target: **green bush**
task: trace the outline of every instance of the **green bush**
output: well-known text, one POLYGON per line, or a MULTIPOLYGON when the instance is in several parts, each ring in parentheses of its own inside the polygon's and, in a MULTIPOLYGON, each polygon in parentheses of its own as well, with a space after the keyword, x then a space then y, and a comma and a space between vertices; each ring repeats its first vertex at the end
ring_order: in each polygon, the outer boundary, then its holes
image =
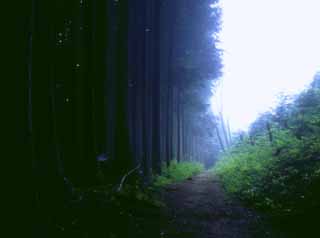
POLYGON ((289 212, 299 212, 309 206, 319 206, 316 195, 319 189, 315 187, 315 183, 319 185, 320 173, 320 161, 316 160, 314 155, 319 145, 312 140, 299 140, 285 132, 279 131, 273 146, 269 145, 267 139, 259 138, 259 142, 254 145, 245 142, 232 149, 223 155, 216 165, 213 171, 221 180, 226 190, 230 193, 239 197, 244 200, 253 204, 259 208, 278 213, 289 212))
POLYGON ((162 187, 172 183, 179 182, 184 180, 199 173, 204 170, 204 166, 200 163, 194 162, 183 162, 177 163, 177 161, 172 161, 169 167, 164 166, 163 164, 162 170, 162 174, 154 177, 153 184, 156 187, 162 187))
POLYGON ((257 195, 257 185, 259 185, 261 178, 266 175, 270 162, 269 158, 271 157, 272 152, 270 149, 264 150, 262 149, 264 141, 260 141, 260 145, 253 146, 249 144, 245 143, 231 150, 223 155, 216 165, 213 171, 220 177, 222 181, 225 186, 226 190, 234 194, 238 194, 243 198, 250 199, 254 199, 257 195))
POLYGON ((320 93, 319 89, 311 88, 296 96, 292 103, 284 103, 280 106, 272 113, 266 114, 257 119, 252 130, 251 129, 244 140, 239 142, 226 152, 222 154, 213 171, 220 179, 226 190, 230 193, 250 203, 259 208, 278 214, 300 214, 320 208, 320 93))

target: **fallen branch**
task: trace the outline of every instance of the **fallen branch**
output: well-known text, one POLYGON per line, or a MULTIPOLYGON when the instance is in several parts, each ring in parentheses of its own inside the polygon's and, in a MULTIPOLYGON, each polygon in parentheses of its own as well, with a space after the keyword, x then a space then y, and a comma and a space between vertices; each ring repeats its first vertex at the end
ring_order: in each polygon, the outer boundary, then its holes
POLYGON ((129 176, 138 169, 140 168, 140 163, 138 166, 131 170, 126 174, 122 177, 121 181, 117 190, 117 192, 120 192, 122 189, 124 183, 127 177, 129 176))

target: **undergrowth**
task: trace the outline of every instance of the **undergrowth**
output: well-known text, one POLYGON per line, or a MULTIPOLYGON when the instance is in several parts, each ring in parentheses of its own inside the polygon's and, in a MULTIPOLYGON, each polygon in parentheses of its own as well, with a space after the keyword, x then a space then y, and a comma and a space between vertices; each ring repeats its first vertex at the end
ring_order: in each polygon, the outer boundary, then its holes
POLYGON ((285 145, 280 153, 278 146, 271 147, 266 139, 260 138, 256 145, 251 145, 248 143, 243 143, 224 154, 213 170, 215 174, 219 176, 225 188, 228 192, 237 196, 261 209, 279 213, 285 213, 300 212, 308 207, 311 208, 319 205, 317 183, 319 186, 320 174, 320 162, 309 154, 316 154, 316 151, 311 151, 314 141, 309 144, 306 140, 304 142, 288 137, 282 138, 287 140, 285 145))
POLYGON ((313 86, 304 92, 298 95, 292 100, 281 105, 272 112, 263 115, 252 125, 248 134, 237 140, 231 148, 223 154, 212 171, 219 177, 224 187, 228 193, 237 197, 261 210, 278 217, 294 217, 299 221, 308 219, 308 223, 320 212, 320 89, 313 86))
POLYGON ((153 180, 153 186, 158 187, 162 187, 173 183, 182 181, 188 179, 188 178, 198 174, 204 170, 204 166, 200 163, 196 162, 183 162, 177 163, 177 161, 172 161, 169 167, 168 167, 164 165, 162 167, 162 174, 160 175, 155 176, 153 180))
POLYGON ((60 217, 58 226, 63 230, 65 234, 70 234, 70 236, 82 236, 82 234, 87 234, 91 236, 97 233, 107 237, 128 237, 128 231, 132 237, 155 237, 154 232, 159 230, 166 222, 163 212, 165 205, 160 198, 161 188, 171 183, 184 180, 202 171, 204 167, 199 163, 184 162, 178 163, 174 160, 169 167, 163 166, 162 171, 162 176, 153 176, 153 183, 146 185, 139 176, 133 175, 124 185, 120 191, 116 189, 120 186, 103 182, 99 185, 86 188, 78 188, 74 189, 68 208, 64 210, 60 217))

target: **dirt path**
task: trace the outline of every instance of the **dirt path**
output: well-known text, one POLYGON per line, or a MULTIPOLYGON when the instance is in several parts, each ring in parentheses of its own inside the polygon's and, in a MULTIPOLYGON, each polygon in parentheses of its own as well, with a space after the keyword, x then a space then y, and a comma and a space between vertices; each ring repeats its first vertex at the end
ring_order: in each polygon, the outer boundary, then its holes
POLYGON ((238 202, 228 199, 221 187, 218 180, 209 173, 207 172, 181 183, 171 185, 167 187, 164 193, 164 199, 168 207, 168 211, 170 219, 169 222, 177 230, 173 233, 169 231, 164 231, 161 237, 176 238, 238 238, 283 237, 271 233, 269 228, 265 225, 263 225, 261 217, 249 209, 244 207, 238 202))

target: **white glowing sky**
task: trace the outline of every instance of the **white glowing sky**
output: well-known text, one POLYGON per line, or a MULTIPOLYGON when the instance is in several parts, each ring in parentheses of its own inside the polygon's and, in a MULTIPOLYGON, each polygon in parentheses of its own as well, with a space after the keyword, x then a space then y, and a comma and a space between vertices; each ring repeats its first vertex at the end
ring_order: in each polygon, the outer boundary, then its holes
POLYGON ((223 21, 222 30, 220 34, 221 47, 224 51, 223 61, 224 65, 222 81, 213 99, 212 106, 215 110, 222 107, 224 115, 229 119, 232 130, 247 129, 250 123, 261 113, 275 105, 277 93, 284 92, 289 94, 299 92, 311 81, 316 71, 320 69, 320 0, 224 0, 220 0, 223 11, 223 21))

